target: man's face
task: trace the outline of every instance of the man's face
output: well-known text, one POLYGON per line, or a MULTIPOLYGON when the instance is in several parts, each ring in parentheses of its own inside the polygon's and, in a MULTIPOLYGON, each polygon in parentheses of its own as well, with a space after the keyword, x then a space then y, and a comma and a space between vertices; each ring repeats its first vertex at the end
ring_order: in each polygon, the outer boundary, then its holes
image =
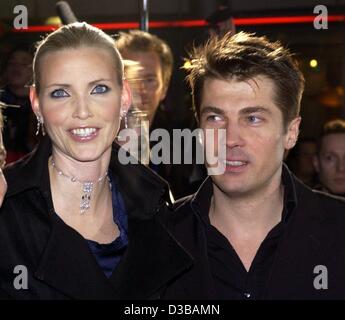
POLYGON ((273 101, 274 87, 273 81, 261 75, 247 81, 208 79, 204 82, 200 110, 200 125, 202 129, 226 129, 226 159, 222 159, 226 164, 226 169, 224 174, 212 176, 214 184, 223 192, 230 196, 248 196, 264 190, 275 188, 280 185, 282 163, 285 149, 290 149, 295 145, 298 134, 299 118, 294 119, 288 126, 287 131, 284 130, 282 113, 273 101))
POLYGON ((165 98, 167 89, 164 85, 163 78, 163 72, 159 57, 157 53, 152 51, 145 52, 143 51, 134 52, 130 51, 121 52, 123 58, 126 59, 135 61, 140 63, 141 68, 140 75, 141 80, 140 83, 140 94, 142 102, 138 107, 142 110, 148 113, 148 117, 151 125, 155 113, 161 101, 165 98))
POLYGON ((318 156, 314 158, 314 163, 316 171, 318 172, 319 178, 324 187, 325 187, 332 193, 341 195, 345 194, 345 133, 331 134, 324 136, 322 140, 321 149, 318 156))

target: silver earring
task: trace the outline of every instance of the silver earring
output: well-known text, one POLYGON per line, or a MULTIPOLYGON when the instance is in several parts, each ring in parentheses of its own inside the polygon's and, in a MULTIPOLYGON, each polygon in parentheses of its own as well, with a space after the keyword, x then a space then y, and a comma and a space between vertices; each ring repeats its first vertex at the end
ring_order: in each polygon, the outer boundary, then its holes
POLYGON ((122 109, 121 111, 120 118, 122 120, 124 120, 124 126, 127 130, 128 126, 128 124, 127 111, 122 109))
POLYGON ((36 115, 37 121, 37 125, 36 136, 38 135, 41 127, 42 127, 42 134, 44 137, 45 133, 43 125, 43 120, 41 115, 36 115))

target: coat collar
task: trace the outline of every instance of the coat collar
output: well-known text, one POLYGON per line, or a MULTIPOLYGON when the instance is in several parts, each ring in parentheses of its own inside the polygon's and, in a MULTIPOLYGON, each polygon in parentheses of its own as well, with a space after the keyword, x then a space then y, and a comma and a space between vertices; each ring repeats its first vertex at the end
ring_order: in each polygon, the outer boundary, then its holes
POLYGON ((160 222, 160 215, 166 213, 167 207, 165 203, 169 201, 169 191, 167 183, 149 169, 139 164, 122 165, 118 159, 119 146, 114 145, 109 169, 118 180, 118 187, 123 197, 128 217, 128 225, 129 245, 119 264, 111 277, 107 279, 90 252, 85 239, 77 232, 68 226, 54 214, 49 182, 48 159, 51 153, 51 143, 49 139, 45 138, 33 153, 15 165, 6 168, 5 173, 9 188, 6 198, 9 198, 23 192, 29 192, 33 189, 39 190, 47 205, 37 206, 37 212, 33 213, 45 216, 51 230, 35 272, 35 277, 71 298, 80 299, 140 299, 148 298, 167 284, 171 280, 191 265, 191 258, 182 248, 160 222), (156 215, 160 210, 161 214, 156 215))
MULTIPOLYGON (((298 200, 296 190, 296 179, 285 164, 283 164, 282 171, 282 177, 281 181, 285 188, 284 195, 284 205, 286 214, 283 217, 284 222, 287 221, 290 215, 293 210, 298 204, 298 200)), ((213 196, 213 185, 212 180, 210 176, 208 176, 199 188, 197 192, 193 196, 191 200, 191 205, 194 211, 198 212, 198 213, 204 221, 209 219, 205 219, 205 215, 208 215, 212 196, 213 196)))
MULTIPOLYGON (((170 204, 169 189, 168 183, 150 169, 143 165, 135 163, 135 159, 129 156, 128 152, 124 151, 125 150, 115 143, 113 145, 111 159, 109 169, 118 180, 120 191, 125 199, 126 207, 127 211, 138 217, 145 218, 151 218, 161 204, 162 199, 170 204), (131 163, 124 165, 119 161, 119 152, 126 154, 131 163)), ((33 188, 38 188, 44 192, 50 191, 48 168, 48 160, 52 151, 51 140, 46 136, 34 151, 18 162, 8 165, 4 171, 5 176, 8 183, 7 197, 14 195, 33 188)))

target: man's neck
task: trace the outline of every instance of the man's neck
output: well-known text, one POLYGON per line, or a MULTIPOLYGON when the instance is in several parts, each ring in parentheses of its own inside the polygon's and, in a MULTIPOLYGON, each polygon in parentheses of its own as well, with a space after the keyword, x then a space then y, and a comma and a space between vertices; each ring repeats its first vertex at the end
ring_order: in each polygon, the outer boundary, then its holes
POLYGON ((268 231, 281 220, 281 216, 283 207, 284 189, 281 183, 277 183, 267 187, 266 187, 250 195, 249 194, 241 196, 233 196, 223 193, 217 186, 213 185, 213 196, 209 213, 211 224, 218 226, 226 233, 233 233, 249 231, 251 233, 263 232, 268 231))
POLYGON ((280 182, 263 190, 259 191, 255 194, 242 197, 232 197, 225 194, 214 185, 214 192, 209 213, 210 222, 216 228, 225 236, 238 255, 247 271, 249 270, 256 254, 261 244, 264 240, 271 229, 280 222, 282 216, 284 193, 284 188, 280 182))

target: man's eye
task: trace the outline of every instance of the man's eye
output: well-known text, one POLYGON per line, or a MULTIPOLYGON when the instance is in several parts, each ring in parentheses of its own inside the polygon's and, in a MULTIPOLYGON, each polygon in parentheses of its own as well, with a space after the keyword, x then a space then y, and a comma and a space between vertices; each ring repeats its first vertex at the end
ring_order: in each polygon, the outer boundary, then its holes
POLYGON ((105 85, 98 85, 92 90, 91 94, 100 94, 105 93, 109 91, 109 87, 105 85))
POLYGON ((257 123, 261 122, 262 119, 256 116, 250 115, 252 116, 248 116, 247 119, 249 123, 257 124, 257 123))
POLYGON ((222 117, 218 115, 210 115, 206 117, 207 121, 215 122, 216 121, 221 121, 222 119, 222 117))
POLYGON ((50 94, 52 98, 56 98, 69 97, 69 94, 63 89, 57 89, 55 90, 50 94))
POLYGON ((331 162, 333 162, 335 159, 336 158, 332 155, 325 155, 324 157, 326 161, 331 162))

